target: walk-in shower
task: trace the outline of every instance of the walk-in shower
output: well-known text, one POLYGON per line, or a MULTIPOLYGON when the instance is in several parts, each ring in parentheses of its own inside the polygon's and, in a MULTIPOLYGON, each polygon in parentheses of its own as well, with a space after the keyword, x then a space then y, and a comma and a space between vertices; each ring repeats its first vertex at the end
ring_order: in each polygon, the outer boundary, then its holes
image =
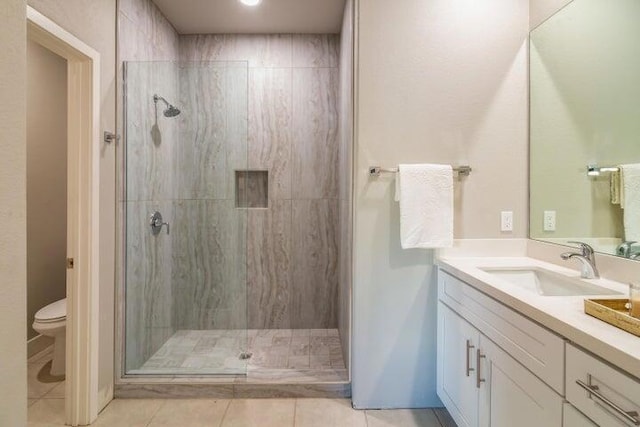
MULTIPOLYGON (((124 73, 124 245, 123 376, 223 376, 231 381, 284 382, 348 382, 343 334, 339 332, 339 317, 348 310, 348 298, 339 287, 341 255, 347 260, 343 224, 350 222, 340 194, 341 163, 338 133, 338 85, 337 50, 328 52, 336 56, 322 64, 294 68, 290 62, 278 68, 249 61, 184 61, 126 62, 124 73), (158 120, 158 107, 169 120, 158 120)), ((324 36, 323 42, 336 44, 337 36, 324 36)))

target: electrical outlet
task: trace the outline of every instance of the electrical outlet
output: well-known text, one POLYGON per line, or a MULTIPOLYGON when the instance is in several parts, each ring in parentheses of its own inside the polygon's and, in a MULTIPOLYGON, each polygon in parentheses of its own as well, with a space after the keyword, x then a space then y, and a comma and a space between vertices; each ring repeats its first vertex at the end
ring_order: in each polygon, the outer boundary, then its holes
POLYGON ((544 211, 543 223, 543 227, 544 231, 555 231, 556 229, 556 211, 544 211))
POLYGON ((506 232, 514 231, 513 230, 513 212, 511 211, 502 211, 501 214, 501 231, 506 232))

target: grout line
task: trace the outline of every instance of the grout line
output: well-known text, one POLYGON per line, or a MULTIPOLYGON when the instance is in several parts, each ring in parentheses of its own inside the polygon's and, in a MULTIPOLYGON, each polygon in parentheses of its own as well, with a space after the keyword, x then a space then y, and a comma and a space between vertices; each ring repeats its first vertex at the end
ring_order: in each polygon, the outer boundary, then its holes
POLYGON ((365 426, 368 427, 369 425, 367 411, 366 409, 362 411, 364 412, 365 426))
MULTIPOLYGON (((219 427, 222 427, 224 423, 226 417, 229 410, 229 408, 233 400, 235 400, 235 396, 233 396, 234 393, 235 395, 235 390, 232 394, 233 397, 230 399, 226 399, 227 401, 227 405, 223 414, 223 416, 220 422, 219 427)), ((235 389, 235 386, 233 386, 233 389, 235 389)))
POLYGON ((293 427, 295 427, 296 423, 297 410, 298 402, 299 399, 297 398, 295 398, 294 403, 294 410, 293 423, 293 427))
POLYGON ((167 403, 167 399, 162 399, 162 403, 158 406, 157 410, 153 413, 147 424, 144 426, 146 427, 150 426, 155 417, 166 403, 167 403))

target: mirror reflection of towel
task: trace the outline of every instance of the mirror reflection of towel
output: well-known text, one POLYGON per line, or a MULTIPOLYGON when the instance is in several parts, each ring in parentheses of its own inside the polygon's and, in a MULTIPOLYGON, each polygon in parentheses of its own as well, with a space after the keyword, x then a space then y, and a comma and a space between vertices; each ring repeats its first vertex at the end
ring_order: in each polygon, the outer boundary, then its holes
POLYGON ((617 205, 621 205, 620 195, 621 189, 620 184, 621 186, 621 174, 620 170, 610 173, 610 191, 611 203, 617 205))
POLYGON ((621 181, 620 190, 620 203, 624 211, 624 240, 629 241, 640 241, 640 164, 629 164, 620 166, 620 177, 621 181))

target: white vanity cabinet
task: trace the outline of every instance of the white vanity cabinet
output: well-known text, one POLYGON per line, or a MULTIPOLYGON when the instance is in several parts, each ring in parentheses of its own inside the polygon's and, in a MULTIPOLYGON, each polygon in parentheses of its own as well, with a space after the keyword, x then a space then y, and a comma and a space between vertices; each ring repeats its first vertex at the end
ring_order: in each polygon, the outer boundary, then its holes
POLYGON ((505 427, 518 426, 545 427, 562 426, 562 397, 504 349, 514 348, 516 358, 525 353, 524 361, 544 374, 559 373, 562 378, 551 378, 553 384, 562 390, 564 360, 562 339, 553 334, 546 335, 539 330, 540 326, 523 318, 519 314, 478 292, 463 282, 440 270, 439 274, 437 386, 438 394, 459 427, 505 427), (504 342, 504 346, 499 346, 496 341, 504 342))
POLYGON ((640 425, 640 381, 620 371, 572 344, 567 344, 566 351, 566 357, 567 371, 566 376, 567 394, 566 398, 572 405, 601 427, 616 426, 635 426, 640 425))

